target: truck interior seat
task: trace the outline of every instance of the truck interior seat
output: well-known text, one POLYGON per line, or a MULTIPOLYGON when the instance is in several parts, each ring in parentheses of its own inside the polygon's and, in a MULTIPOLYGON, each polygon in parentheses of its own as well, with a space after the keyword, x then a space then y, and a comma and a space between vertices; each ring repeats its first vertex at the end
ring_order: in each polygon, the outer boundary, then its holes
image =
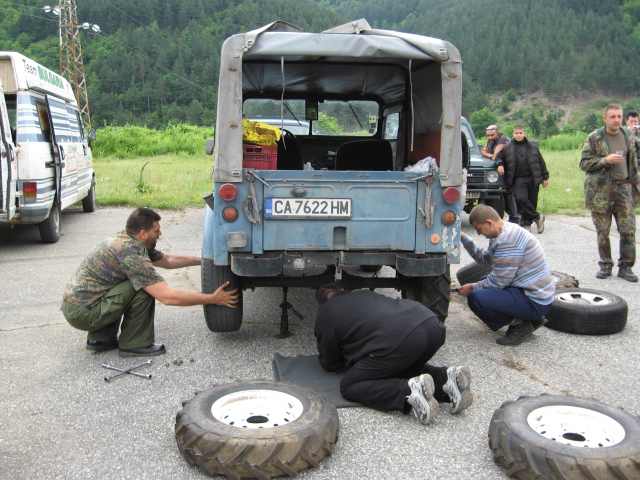
POLYGON ((304 164, 302 149, 300 142, 295 136, 284 134, 278 142, 277 144, 278 148, 277 152, 278 156, 277 163, 277 170, 303 170, 304 164))
POLYGON ((362 170, 381 171, 394 170, 393 163, 393 154, 390 142, 386 140, 376 140, 368 139, 347 142, 339 146, 336 152, 335 163, 335 170, 362 170))

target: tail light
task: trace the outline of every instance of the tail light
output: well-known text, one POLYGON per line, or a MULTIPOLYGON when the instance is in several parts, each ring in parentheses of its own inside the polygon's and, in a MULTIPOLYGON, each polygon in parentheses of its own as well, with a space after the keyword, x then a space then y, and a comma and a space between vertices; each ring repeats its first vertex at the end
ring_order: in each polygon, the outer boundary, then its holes
POLYGON ((232 206, 226 206, 222 211, 222 218, 227 221, 231 222, 235 221, 238 217, 239 214, 238 209, 232 206))
POLYGON ((460 199, 461 194, 459 189, 455 187, 449 187, 444 190, 442 195, 445 202, 452 205, 457 203, 460 199))
POLYGON ((37 182, 24 182, 22 188, 23 192, 23 196, 25 203, 33 203, 36 201, 37 193, 37 182))
POLYGON ((456 220, 456 214, 452 211, 447 211, 442 214, 441 219, 443 224, 445 225, 449 225, 453 224, 456 220))
POLYGON ((228 202, 233 200, 236 198, 237 194, 237 190, 235 186, 231 184, 225 184, 220 187, 219 192, 219 196, 224 200, 228 202))

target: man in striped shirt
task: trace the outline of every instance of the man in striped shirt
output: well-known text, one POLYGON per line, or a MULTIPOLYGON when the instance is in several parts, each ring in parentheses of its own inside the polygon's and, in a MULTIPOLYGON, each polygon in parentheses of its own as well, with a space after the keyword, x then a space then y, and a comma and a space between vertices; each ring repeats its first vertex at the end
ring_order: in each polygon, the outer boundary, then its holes
POLYGON ((469 216, 469 221, 479 234, 489 239, 488 248, 481 247, 462 231, 461 236, 463 246, 477 263, 494 266, 492 272, 486 277, 475 283, 465 284, 458 289, 459 293, 467 297, 469 308, 495 332, 505 325, 509 325, 506 334, 495 341, 502 345, 518 345, 530 336, 533 331, 546 323, 544 316, 549 310, 554 299, 555 285, 543 248, 533 235, 516 224, 505 222, 493 208, 483 204, 475 206, 469 216))

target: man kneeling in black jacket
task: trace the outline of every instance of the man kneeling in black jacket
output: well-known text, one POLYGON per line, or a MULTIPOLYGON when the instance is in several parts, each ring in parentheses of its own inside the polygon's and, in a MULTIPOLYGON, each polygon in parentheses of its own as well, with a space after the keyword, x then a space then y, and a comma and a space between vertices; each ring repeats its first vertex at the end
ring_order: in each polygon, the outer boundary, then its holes
POLYGON ((406 414, 412 411, 421 423, 427 424, 438 414, 438 402, 452 402, 451 413, 458 413, 471 405, 473 396, 470 390, 471 375, 467 367, 435 367, 426 363, 445 342, 445 326, 430 309, 415 301, 388 297, 368 290, 346 291, 337 284, 325 284, 318 289, 316 297, 320 305, 316 320, 314 331, 317 340, 320 364, 327 372, 336 373, 348 367, 348 372, 339 385, 344 399, 383 411, 398 410, 406 414))

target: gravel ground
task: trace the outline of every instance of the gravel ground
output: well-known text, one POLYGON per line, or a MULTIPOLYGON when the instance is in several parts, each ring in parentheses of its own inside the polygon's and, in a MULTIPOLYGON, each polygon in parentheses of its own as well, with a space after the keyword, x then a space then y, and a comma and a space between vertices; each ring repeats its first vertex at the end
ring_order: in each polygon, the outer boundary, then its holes
MULTIPOLYGON (((174 421, 182 402, 209 386, 241 380, 272 379, 271 361, 275 352, 286 356, 315 353, 313 331, 316 306, 312 290, 290 289, 289 300, 305 318, 289 317, 294 336, 282 341, 273 337, 279 330, 281 293, 263 288, 245 294, 245 322, 238 333, 216 334, 206 328, 201 307, 156 307, 156 340, 167 344, 167 353, 139 371, 153 375, 151 381, 127 375, 107 384, 101 362, 127 368, 143 362, 139 358, 121 359, 115 352, 93 353, 85 350, 85 334, 68 326, 59 310, 62 289, 83 257, 96 243, 123 228, 129 209, 102 208, 90 215, 77 210, 62 212, 63 237, 54 246, 40 243, 37 227, 0 229, 0 262, 5 276, 0 296, 0 367, 2 374, 0 433, 0 478, 15 479, 198 479, 211 478, 185 461, 175 445, 174 421)), ((633 374, 640 363, 637 286, 618 278, 596 280, 597 260, 595 234, 589 217, 548 216, 541 239, 553 269, 577 277, 582 287, 608 291, 623 297, 629 304, 628 325, 621 334, 600 337, 571 335, 543 328, 531 340, 516 348, 496 345, 497 336, 470 313, 463 298, 454 294, 447 323, 447 342, 431 362, 436 365, 467 365, 472 369, 475 404, 461 415, 450 416, 444 404, 433 423, 423 427, 413 417, 361 408, 340 409, 340 438, 332 456, 323 460, 318 469, 305 470, 297 477, 303 480, 348 479, 505 479, 507 474, 494 463, 486 438, 492 413, 506 400, 544 393, 577 395, 621 407, 636 415, 640 413, 640 387, 633 374)), ((203 209, 181 212, 163 212, 161 250, 175 253, 200 254, 203 209)), ((198 292, 200 285, 199 267, 163 273, 171 286, 198 292)), ((476 238, 464 216, 463 229, 476 238)), ((464 251, 461 266, 471 261, 464 251)))

